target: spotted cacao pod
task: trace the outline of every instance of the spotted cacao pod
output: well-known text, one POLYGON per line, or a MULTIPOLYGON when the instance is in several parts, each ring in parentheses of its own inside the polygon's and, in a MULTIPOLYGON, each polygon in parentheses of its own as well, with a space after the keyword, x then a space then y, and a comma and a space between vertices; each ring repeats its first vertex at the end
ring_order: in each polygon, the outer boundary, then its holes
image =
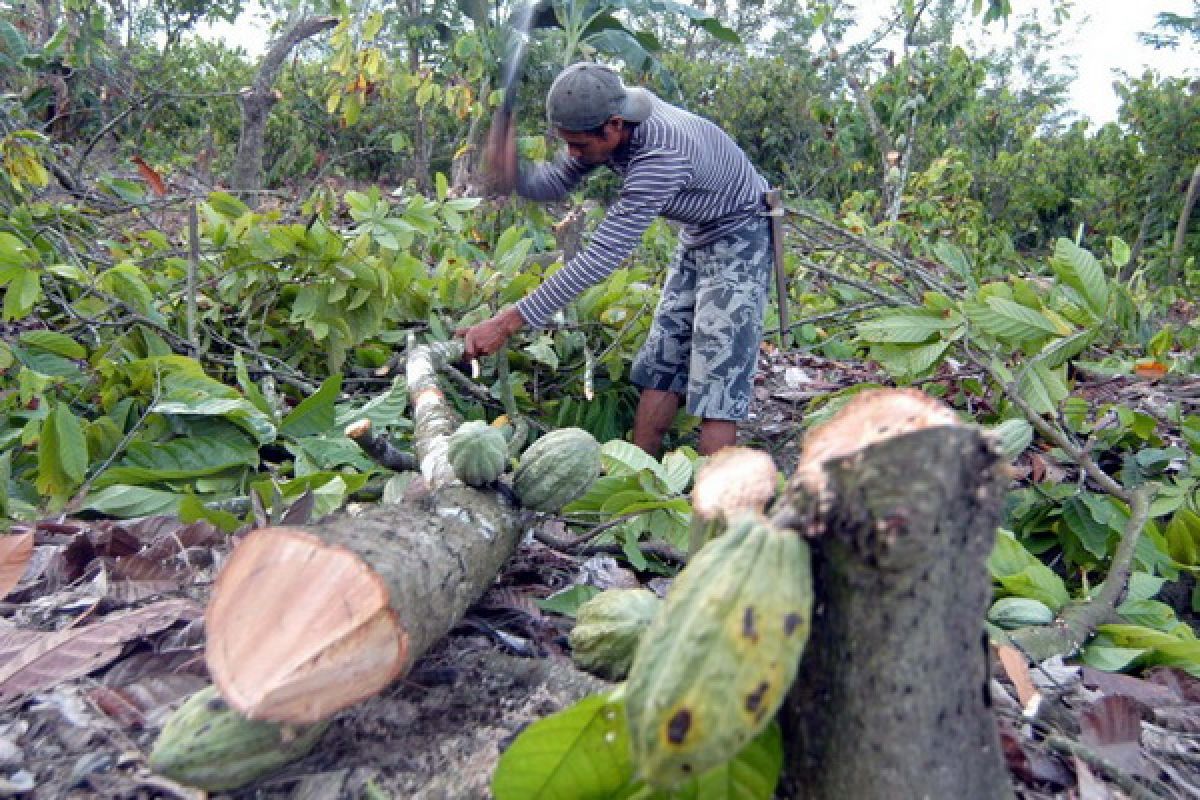
POLYGON ((655 786, 670 788, 731 759, 770 722, 792 684, 809 630, 812 601, 812 583, 808 544, 796 533, 775 527, 758 514, 735 517, 726 533, 703 546, 676 578, 661 610, 642 637, 627 680, 627 709, 635 763, 642 778, 655 786))

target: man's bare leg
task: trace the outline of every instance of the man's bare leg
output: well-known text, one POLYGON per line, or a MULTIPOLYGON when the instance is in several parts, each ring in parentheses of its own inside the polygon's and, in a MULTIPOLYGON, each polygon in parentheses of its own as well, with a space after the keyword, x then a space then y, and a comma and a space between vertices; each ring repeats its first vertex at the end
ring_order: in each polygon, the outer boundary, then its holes
POLYGON ((736 422, 728 420, 712 419, 703 419, 699 431, 698 451, 700 455, 711 455, 724 447, 734 445, 736 441, 736 422))
POLYGON ((672 392, 650 389, 642 389, 638 406, 635 416, 633 432, 634 444, 656 458, 661 454, 663 438, 670 428, 681 401, 680 395, 672 392))

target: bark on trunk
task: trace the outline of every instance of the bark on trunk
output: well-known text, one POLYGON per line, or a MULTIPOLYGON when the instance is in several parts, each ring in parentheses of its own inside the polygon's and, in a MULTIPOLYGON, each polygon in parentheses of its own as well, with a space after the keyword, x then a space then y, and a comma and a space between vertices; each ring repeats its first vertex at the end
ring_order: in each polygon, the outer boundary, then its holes
POLYGON ((263 59, 252 85, 242 90, 239 96, 242 112, 241 132, 231 180, 232 188, 236 191, 249 193, 259 190, 262 184, 262 169, 265 133, 269 112, 277 100, 273 86, 285 59, 295 46, 307 39, 338 24, 338 17, 327 16, 306 18, 299 21, 276 41, 263 59))
POLYGON ((814 591, 818 601, 811 634, 792 694, 780 715, 789 744, 783 796, 813 800, 890 800, 895 797, 996 799, 1013 797, 987 693, 989 661, 983 623, 992 588, 984 563, 993 545, 1007 479, 998 455, 978 430, 937 419, 908 426, 910 411, 901 409, 849 421, 846 434, 868 439, 859 449, 838 446, 827 436, 804 446, 812 456, 798 468, 787 515, 813 538, 814 591))

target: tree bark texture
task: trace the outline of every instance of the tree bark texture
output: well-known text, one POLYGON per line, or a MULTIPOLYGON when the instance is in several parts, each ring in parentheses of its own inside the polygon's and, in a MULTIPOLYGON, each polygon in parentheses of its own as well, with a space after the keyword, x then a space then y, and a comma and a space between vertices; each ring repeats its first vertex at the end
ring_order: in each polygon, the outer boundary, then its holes
POLYGON ((265 132, 269 113, 277 100, 273 86, 284 61, 293 48, 305 40, 338 24, 338 17, 324 16, 303 18, 283 34, 270 48, 260 65, 252 85, 242 90, 239 96, 242 114, 241 131, 231 180, 232 188, 237 191, 252 192, 261 189, 265 132))
POLYGON ((792 506, 812 538, 816 608, 811 635, 794 688, 781 715, 789 745, 783 796, 808 800, 888 800, 914 798, 987 800, 1013 797, 988 697, 988 655, 983 623, 992 588, 984 565, 993 545, 1007 481, 999 456, 978 430, 966 427, 935 427, 886 439, 858 452, 825 463, 826 489, 818 498, 793 484, 792 506))

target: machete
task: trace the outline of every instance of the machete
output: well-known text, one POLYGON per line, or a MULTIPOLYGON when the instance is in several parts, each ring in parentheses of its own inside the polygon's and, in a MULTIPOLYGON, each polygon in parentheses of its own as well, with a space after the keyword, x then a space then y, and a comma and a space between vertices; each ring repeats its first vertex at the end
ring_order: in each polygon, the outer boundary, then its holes
POLYGON ((770 234, 773 250, 773 255, 776 291, 779 314, 779 327, 778 344, 782 349, 784 345, 784 338, 789 328, 787 281, 784 260, 784 237, 783 222, 786 210, 783 204, 781 190, 773 189, 764 193, 763 197, 767 210, 766 215, 770 220, 770 234))

